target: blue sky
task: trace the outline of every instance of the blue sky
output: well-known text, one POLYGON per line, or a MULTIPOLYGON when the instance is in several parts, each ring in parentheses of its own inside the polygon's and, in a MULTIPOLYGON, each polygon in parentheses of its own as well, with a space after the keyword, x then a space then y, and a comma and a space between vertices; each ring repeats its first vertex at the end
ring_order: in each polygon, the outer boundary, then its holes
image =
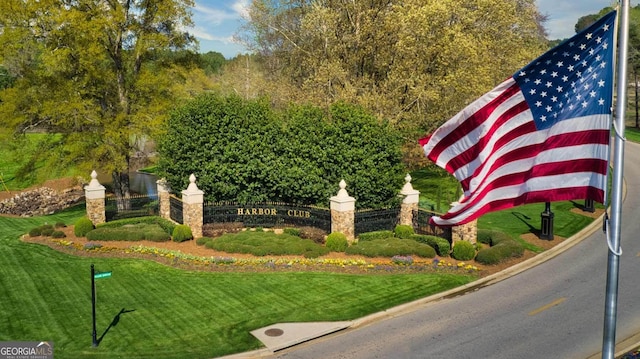
MULTIPOLYGON (((198 38, 201 52, 216 51, 221 53, 228 59, 247 51, 243 46, 233 41, 233 36, 237 31, 243 20, 243 16, 246 16, 246 9, 251 0, 195 0, 196 5, 193 9, 194 28, 188 30, 198 38)), ((568 38, 574 34, 574 27, 578 19, 585 15, 594 13, 612 4, 612 0, 537 0, 538 7, 541 12, 549 16, 549 20, 546 24, 550 39, 557 39, 568 38)), ((631 1, 632 6, 638 5, 640 0, 631 1)))

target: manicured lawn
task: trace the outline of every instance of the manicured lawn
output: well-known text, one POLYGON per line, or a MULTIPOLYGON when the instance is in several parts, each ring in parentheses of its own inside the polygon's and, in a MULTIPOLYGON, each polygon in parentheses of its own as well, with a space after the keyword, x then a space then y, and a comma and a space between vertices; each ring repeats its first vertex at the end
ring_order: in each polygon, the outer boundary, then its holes
POLYGON ((0 313, 0 341, 18 340, 25 341, 45 340, 54 342, 55 358, 119 357, 124 358, 208 358, 260 348, 262 344, 248 333, 252 330, 278 322, 350 320, 474 281, 474 276, 447 274, 394 274, 360 275, 304 272, 292 273, 224 273, 185 271, 138 259, 94 258, 70 256, 40 245, 20 242, 19 236, 44 222, 59 222, 72 223, 85 212, 82 207, 51 216, 24 219, 0 217, 0 302, 4 308, 0 313), (96 279, 97 297, 97 334, 101 341, 97 349, 91 346, 91 309, 90 266, 93 262, 98 271, 112 271, 112 278, 96 279))
MULTIPOLYGON (((505 232, 524 245, 526 249, 536 252, 542 251, 542 249, 525 242, 519 236, 529 233, 539 233, 541 225, 541 218, 540 213, 544 211, 545 203, 534 203, 520 206, 500 211, 485 214, 478 219, 478 228, 505 232)), ((421 192, 420 197, 420 207, 429 208, 424 204, 436 203, 439 197, 442 202, 448 195, 450 199, 455 194, 455 190, 459 185, 451 175, 442 173, 442 171, 432 166, 411 173, 413 187, 421 192), (446 196, 438 196, 438 192, 446 196)), ((567 238, 573 235, 592 222, 592 218, 570 211, 575 208, 581 208, 584 204, 583 200, 552 202, 551 209, 554 214, 554 234, 567 238)), ((441 202, 442 214, 450 208, 441 202)), ((596 203, 596 208, 603 208, 602 204, 596 203)), ((640 130, 637 136, 640 137, 640 130)), ((633 132, 629 131, 627 135, 633 132)))
POLYGON ((49 135, 42 133, 30 133, 11 142, 0 142, 0 185, 0 191, 9 190, 20 190, 45 181, 51 179, 74 176, 75 172, 75 168, 69 168, 61 169, 47 164, 46 161, 52 159, 45 156, 46 151, 40 149, 46 146, 47 140, 55 139, 57 135, 49 135), (32 152, 42 156, 30 162, 32 152), (44 168, 46 171, 37 171, 44 168))

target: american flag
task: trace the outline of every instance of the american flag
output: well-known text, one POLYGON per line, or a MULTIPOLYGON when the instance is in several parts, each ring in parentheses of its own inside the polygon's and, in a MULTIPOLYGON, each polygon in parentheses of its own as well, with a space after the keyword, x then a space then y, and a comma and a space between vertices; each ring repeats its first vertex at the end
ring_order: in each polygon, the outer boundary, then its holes
POLYGON ((442 217, 432 217, 431 224, 443 226, 459 225, 472 221, 485 213, 530 203, 578 199, 591 199, 604 203, 607 176, 613 87, 614 41, 616 11, 612 11, 587 28, 541 56, 454 116, 429 136, 419 140, 427 157, 459 180, 465 195, 442 217))

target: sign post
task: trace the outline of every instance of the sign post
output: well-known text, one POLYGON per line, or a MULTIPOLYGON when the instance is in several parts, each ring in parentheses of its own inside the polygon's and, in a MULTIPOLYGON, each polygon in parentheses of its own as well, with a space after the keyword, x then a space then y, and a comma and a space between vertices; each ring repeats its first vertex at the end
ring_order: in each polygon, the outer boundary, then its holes
POLYGON ((98 344, 97 340, 96 319, 96 310, 95 306, 96 302, 95 281, 95 273, 94 264, 91 264, 91 284, 92 290, 91 288, 92 296, 92 317, 93 321, 92 338, 92 346, 97 348, 98 344))
POLYGON ((93 322, 92 333, 92 346, 97 348, 98 344, 96 325, 96 294, 95 279, 112 277, 112 272, 104 272, 96 273, 95 271, 94 264, 91 264, 91 284, 92 290, 91 288, 92 298, 92 318, 93 322))

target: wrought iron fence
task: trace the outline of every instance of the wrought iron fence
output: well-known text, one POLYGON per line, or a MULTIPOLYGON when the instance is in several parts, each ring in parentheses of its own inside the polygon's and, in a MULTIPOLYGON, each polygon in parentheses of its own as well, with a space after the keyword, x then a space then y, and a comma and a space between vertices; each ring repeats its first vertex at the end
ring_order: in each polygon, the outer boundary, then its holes
POLYGON ((381 230, 393 230, 399 222, 400 207, 396 207, 394 208, 370 210, 371 209, 363 210, 357 210, 355 213, 355 234, 356 236, 363 233, 381 230))
POLYGON ((172 195, 169 197, 170 205, 170 219, 178 223, 183 224, 183 204, 182 200, 172 195))
POLYGON ((133 195, 120 198, 112 195, 105 198, 105 213, 106 221, 110 221, 119 219, 128 218, 159 215, 159 205, 157 195, 133 195))
POLYGON ((212 202, 205 204, 203 223, 226 223, 235 222, 242 223, 244 227, 275 227, 288 225, 295 226, 308 226, 318 228, 328 232, 331 230, 331 215, 329 209, 312 206, 282 203, 276 202, 252 203, 243 204, 232 202, 212 202))
POLYGON ((430 218, 437 215, 435 212, 426 210, 421 208, 413 211, 413 226, 416 233, 421 234, 432 235, 444 238, 451 242, 452 236, 451 228, 447 227, 447 228, 438 227, 430 224, 429 223, 430 218))

